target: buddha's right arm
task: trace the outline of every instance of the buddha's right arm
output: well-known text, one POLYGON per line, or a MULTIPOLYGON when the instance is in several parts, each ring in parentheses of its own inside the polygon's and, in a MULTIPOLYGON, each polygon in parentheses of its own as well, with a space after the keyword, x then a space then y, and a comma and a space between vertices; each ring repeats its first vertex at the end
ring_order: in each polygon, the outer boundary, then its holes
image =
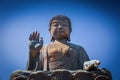
POLYGON ((29 45, 28 43, 29 47, 29 55, 28 59, 27 66, 26 65, 27 70, 35 70, 40 67, 37 66, 39 66, 38 63, 40 63, 39 58, 40 51, 43 45, 43 38, 39 36, 39 34, 36 30, 36 32, 31 33, 29 37, 29 45))
POLYGON ((29 51, 29 55, 26 67, 27 70, 36 70, 36 69, 38 66, 39 54, 39 52, 35 53, 36 55, 35 54, 34 56, 30 54, 34 54, 29 51))

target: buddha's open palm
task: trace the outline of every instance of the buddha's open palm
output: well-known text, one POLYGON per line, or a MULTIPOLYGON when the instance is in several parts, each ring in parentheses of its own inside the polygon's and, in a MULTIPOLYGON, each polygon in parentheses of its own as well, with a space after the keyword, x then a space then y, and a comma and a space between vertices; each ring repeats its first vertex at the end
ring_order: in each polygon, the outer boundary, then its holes
POLYGON ((43 44, 43 38, 39 36, 41 35, 36 31, 36 32, 31 33, 29 37, 29 45, 30 53, 33 57, 36 56, 36 55, 41 48, 42 48, 43 44))

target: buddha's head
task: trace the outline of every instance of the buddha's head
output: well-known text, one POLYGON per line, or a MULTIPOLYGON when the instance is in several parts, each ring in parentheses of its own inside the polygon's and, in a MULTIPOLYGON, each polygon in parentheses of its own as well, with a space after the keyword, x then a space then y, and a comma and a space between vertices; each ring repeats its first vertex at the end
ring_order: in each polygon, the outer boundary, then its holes
POLYGON ((51 41, 65 39, 68 41, 70 41, 70 34, 72 30, 71 26, 71 22, 69 18, 67 16, 61 15, 57 15, 53 17, 52 18, 49 23, 49 30, 51 37, 51 41))

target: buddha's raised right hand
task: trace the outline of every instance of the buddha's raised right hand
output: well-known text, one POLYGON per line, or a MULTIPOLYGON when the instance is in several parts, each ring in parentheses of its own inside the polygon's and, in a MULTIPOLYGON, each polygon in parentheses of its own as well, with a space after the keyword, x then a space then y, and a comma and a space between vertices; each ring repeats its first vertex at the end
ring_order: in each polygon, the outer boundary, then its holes
POLYGON ((42 48, 43 44, 43 38, 38 35, 40 35, 37 31, 32 33, 31 33, 29 37, 29 51, 31 52, 29 52, 32 57, 35 57, 38 53, 41 48, 42 48))

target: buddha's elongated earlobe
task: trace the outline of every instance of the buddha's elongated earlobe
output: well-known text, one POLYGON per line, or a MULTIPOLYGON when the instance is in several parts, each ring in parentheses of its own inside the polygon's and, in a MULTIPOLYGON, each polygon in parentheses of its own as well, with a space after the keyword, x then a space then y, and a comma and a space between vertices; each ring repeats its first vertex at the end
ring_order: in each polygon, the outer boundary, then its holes
POLYGON ((67 39, 70 43, 70 33, 67 38, 67 39))
POLYGON ((52 33, 51 35, 50 33, 50 40, 53 42, 55 40, 52 33))

